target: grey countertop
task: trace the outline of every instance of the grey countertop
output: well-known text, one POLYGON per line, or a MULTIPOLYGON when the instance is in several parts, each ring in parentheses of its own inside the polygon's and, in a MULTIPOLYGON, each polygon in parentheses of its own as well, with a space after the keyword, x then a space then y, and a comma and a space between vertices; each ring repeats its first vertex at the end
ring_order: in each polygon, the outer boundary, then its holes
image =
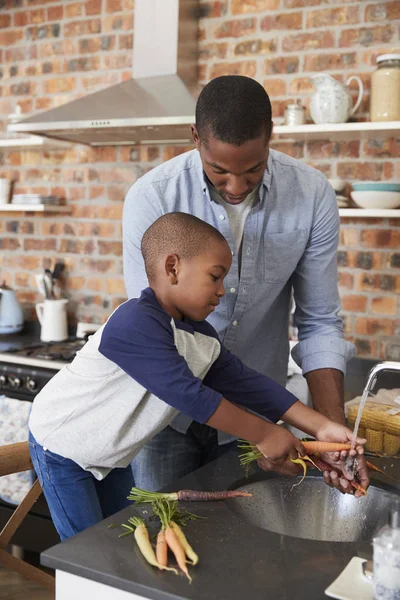
MULTIPOLYGON (((227 600, 250 598, 254 600, 321 600, 326 597, 324 591, 340 573, 353 556, 372 557, 371 542, 328 542, 308 540, 277 534, 246 523, 233 511, 229 502, 185 503, 186 508, 208 519, 189 522, 185 530, 188 538, 200 557, 199 564, 190 570, 194 581, 190 586, 185 578, 158 571, 145 563, 136 546, 133 536, 118 537, 122 530, 119 526, 132 515, 143 515, 143 510, 151 511, 147 505, 134 505, 42 554, 42 564, 93 580, 155 600, 178 599, 208 600, 212 598, 227 600), (109 528, 109 524, 116 524, 117 528, 109 528)), ((228 489, 248 484, 253 479, 275 477, 254 467, 254 475, 245 480, 236 453, 231 452, 187 476, 170 489, 228 489)), ((400 461, 389 461, 388 472, 400 472, 400 461)), ((383 467, 383 459, 374 462, 383 467)))

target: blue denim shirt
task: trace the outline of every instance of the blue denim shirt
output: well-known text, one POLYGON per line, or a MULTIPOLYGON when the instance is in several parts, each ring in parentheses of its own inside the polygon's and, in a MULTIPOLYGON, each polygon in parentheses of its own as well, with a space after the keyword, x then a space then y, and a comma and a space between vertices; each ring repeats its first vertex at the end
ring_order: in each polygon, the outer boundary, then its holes
MULTIPOLYGON (((315 369, 334 368, 345 372, 345 364, 354 354, 354 346, 343 339, 342 321, 339 316, 340 302, 337 285, 337 250, 339 226, 339 216, 335 194, 324 175, 309 166, 282 153, 271 150, 259 191, 259 197, 246 220, 243 236, 240 277, 236 249, 225 208, 211 198, 198 150, 193 150, 160 165, 139 179, 128 192, 125 202, 123 220, 124 274, 128 297, 139 297, 142 290, 148 286, 140 246, 143 233, 162 214, 175 211, 191 213, 215 226, 227 239, 233 254, 232 266, 224 282, 226 293, 219 306, 208 318, 219 334, 222 342, 247 365, 271 377, 283 385, 286 381, 289 349, 288 332, 289 306, 292 288, 296 305, 294 318, 299 334, 299 342, 291 353, 304 374, 315 369)), ((180 414, 173 425, 178 430, 185 433, 191 421, 180 414)), ((219 439, 222 444, 232 438, 220 433, 219 439)))

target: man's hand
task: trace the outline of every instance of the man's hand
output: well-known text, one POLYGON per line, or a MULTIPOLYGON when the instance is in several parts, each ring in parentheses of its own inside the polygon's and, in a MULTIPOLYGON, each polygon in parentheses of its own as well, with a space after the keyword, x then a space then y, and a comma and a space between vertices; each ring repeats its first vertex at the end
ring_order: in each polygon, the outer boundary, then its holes
MULTIPOLYGON (((324 472, 324 479, 325 483, 332 487, 336 488, 343 493, 353 493, 354 489, 351 485, 350 481, 354 478, 354 473, 348 469, 346 462, 350 456, 355 459, 358 478, 361 485, 366 490, 369 484, 368 471, 363 454, 366 440, 358 437, 356 449, 349 451, 345 451, 333 453, 321 453, 321 459, 325 462, 333 466, 341 471, 343 476, 335 472, 324 472)), ((353 433, 348 427, 331 422, 316 432, 316 438, 320 441, 352 442, 353 433)), ((358 497, 362 496, 362 492, 356 491, 354 495, 358 497)))
POLYGON ((293 463, 289 460, 287 460, 278 464, 264 457, 257 460, 258 466, 263 470, 268 472, 272 471, 284 476, 291 476, 295 477, 303 473, 303 470, 301 466, 293 463))

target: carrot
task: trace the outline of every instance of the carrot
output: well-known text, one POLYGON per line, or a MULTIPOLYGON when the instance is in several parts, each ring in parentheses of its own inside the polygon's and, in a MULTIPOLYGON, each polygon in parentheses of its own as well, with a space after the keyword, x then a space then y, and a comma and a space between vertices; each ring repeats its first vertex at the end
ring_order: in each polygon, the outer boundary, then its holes
POLYGON ((366 464, 368 468, 374 471, 382 474, 389 478, 398 483, 399 481, 400 480, 396 479, 384 471, 382 470, 372 463, 368 461, 366 461, 366 464))
POLYGON ((154 502, 158 500, 181 501, 213 501, 222 500, 240 497, 252 497, 252 494, 244 491, 234 490, 217 491, 211 492, 192 490, 183 490, 171 493, 151 492, 134 487, 132 487, 129 497, 127 498, 136 502, 154 502))
POLYGON ((167 566, 168 559, 167 557, 168 551, 168 547, 165 538, 165 532, 162 528, 157 535, 156 550, 156 556, 158 563, 164 566, 167 566))
MULTIPOLYGON (((314 465, 321 471, 335 472, 339 474, 337 475, 343 476, 343 473, 338 469, 326 463, 319 458, 314 458, 314 465)), ((353 488, 359 491, 366 496, 367 490, 363 488, 359 482, 355 480, 349 480, 353 488)))
POLYGON ((334 452, 347 451, 351 449, 351 444, 349 443, 325 442, 317 441, 301 441, 307 454, 312 454, 324 452, 334 452))
POLYGON ((198 556, 189 543, 184 533, 179 525, 175 521, 171 521, 170 524, 181 544, 187 557, 193 566, 197 564, 199 560, 198 556))
POLYGON ((191 583, 192 579, 186 565, 186 559, 185 552, 181 544, 172 527, 168 526, 165 530, 165 538, 169 548, 170 548, 174 555, 176 559, 177 563, 180 568, 185 574, 191 583))
POLYGON ((171 571, 177 574, 176 569, 168 567, 159 563, 155 554, 152 546, 150 540, 148 531, 144 521, 137 517, 132 517, 127 520, 134 528, 134 536, 140 550, 142 554, 149 564, 156 567, 161 570, 166 570, 171 571))

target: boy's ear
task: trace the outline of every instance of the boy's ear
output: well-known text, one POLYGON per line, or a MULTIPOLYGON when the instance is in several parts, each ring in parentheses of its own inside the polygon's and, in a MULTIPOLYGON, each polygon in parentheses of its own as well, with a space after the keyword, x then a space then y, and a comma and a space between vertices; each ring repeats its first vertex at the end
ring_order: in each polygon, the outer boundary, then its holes
POLYGON ((178 283, 179 269, 180 265, 180 261, 179 257, 175 254, 171 254, 166 257, 165 262, 165 272, 168 278, 171 285, 175 285, 178 283))

